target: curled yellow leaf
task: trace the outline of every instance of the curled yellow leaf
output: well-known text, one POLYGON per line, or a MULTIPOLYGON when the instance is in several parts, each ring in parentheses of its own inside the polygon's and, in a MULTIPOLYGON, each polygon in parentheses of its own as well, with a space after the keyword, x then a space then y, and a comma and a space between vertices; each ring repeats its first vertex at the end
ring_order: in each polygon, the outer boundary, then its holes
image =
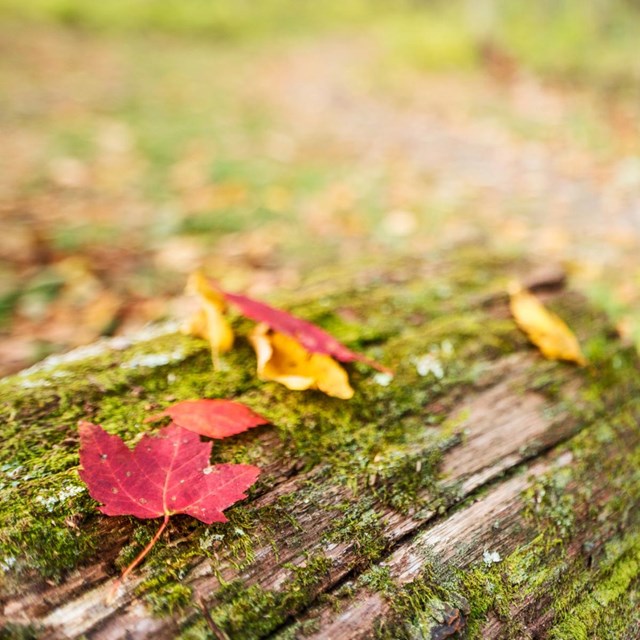
POLYGON ((354 390, 350 385, 346 371, 331 357, 323 354, 308 352, 301 344, 291 337, 270 330, 267 324, 261 323, 255 327, 249 337, 257 356, 257 370, 259 379, 278 382, 293 390, 317 389, 331 396, 347 400, 353 396, 354 390))
POLYGON ((185 333, 206 339, 210 344, 214 366, 217 366, 219 354, 231 350, 234 340, 234 335, 229 323, 224 315, 226 304, 224 298, 219 292, 212 288, 207 279, 202 272, 196 271, 189 276, 186 289, 187 293, 197 295, 202 305, 200 309, 182 329, 185 333))
POLYGON ((560 317, 548 310, 533 294, 519 286, 513 285, 510 292, 510 309, 516 323, 527 335, 533 344, 537 346, 546 358, 554 360, 565 360, 574 362, 584 366, 587 362, 582 352, 576 336, 560 317))

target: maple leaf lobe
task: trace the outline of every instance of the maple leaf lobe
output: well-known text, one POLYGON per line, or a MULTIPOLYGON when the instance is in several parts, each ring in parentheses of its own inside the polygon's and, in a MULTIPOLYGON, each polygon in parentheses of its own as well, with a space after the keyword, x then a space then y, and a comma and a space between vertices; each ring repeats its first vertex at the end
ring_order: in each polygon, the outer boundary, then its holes
POLYGON ((108 515, 133 515, 139 518, 154 518, 182 513, 190 515, 208 524, 227 521, 222 511, 245 497, 246 491, 259 476, 259 468, 249 465, 209 465, 212 442, 201 442, 197 434, 172 424, 159 431, 156 436, 145 435, 133 450, 129 449, 118 436, 110 435, 99 426, 82 421, 79 427, 81 440, 80 457, 81 466, 80 475, 87 486, 92 497, 103 504, 99 510, 108 515))
POLYGON ((198 400, 189 400, 175 403, 156 416, 152 416, 151 421, 167 415, 179 426, 207 437, 220 439, 241 433, 251 428, 268 423, 268 420, 241 403, 228 400, 216 399, 202 399, 198 400))

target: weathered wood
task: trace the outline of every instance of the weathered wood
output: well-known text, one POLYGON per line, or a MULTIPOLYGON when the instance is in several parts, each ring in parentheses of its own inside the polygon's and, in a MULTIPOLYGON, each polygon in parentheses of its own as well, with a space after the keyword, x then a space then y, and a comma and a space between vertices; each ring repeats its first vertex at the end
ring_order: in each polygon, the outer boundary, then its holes
POLYGON ((314 393, 298 394, 255 380, 251 351, 243 343, 226 359, 224 370, 212 374, 205 345, 172 333, 74 362, 47 367, 3 382, 1 551, 4 570, 1 596, 2 618, 10 634, 51 638, 195 638, 212 637, 443 638, 459 633, 469 637, 637 638, 640 564, 640 376, 636 354, 618 344, 605 321, 578 296, 561 289, 562 277, 544 278, 508 260, 467 256, 435 266, 411 261, 383 271, 363 268, 355 279, 310 284, 287 306, 330 329, 338 337, 398 369, 391 385, 360 364, 351 368, 358 395, 348 403, 314 393), (77 479, 76 419, 87 416, 133 442, 141 435, 145 413, 176 399, 203 396, 236 396, 272 419, 273 424, 214 446, 214 459, 257 463, 264 471, 249 500, 229 511, 230 524, 209 526, 176 516, 166 535, 114 600, 108 600, 113 578, 152 536, 156 523, 101 516, 77 479), (509 320, 502 283, 515 274, 531 278, 577 329, 592 364, 584 369, 543 360, 509 320))

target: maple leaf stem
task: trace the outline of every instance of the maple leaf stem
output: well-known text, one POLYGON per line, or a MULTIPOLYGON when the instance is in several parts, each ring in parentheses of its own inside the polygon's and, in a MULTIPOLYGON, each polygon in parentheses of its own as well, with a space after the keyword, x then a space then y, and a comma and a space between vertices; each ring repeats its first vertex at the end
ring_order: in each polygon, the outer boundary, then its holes
POLYGON ((163 521, 161 525, 151 540, 138 555, 125 569, 114 585, 114 592, 118 588, 121 583, 123 583, 127 576, 132 572, 135 567, 139 565, 148 553, 154 546, 169 523, 170 514, 165 514, 163 521))

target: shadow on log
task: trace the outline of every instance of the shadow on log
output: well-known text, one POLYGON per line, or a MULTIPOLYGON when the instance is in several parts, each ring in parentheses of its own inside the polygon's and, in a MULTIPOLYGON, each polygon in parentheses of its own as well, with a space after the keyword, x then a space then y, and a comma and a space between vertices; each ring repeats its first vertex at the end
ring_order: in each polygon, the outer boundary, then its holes
POLYGON ((345 402, 314 392, 297 393, 256 379, 252 349, 243 341, 213 373, 206 344, 167 330, 131 341, 120 340, 52 361, 2 382, 0 549, 2 638, 284 638, 557 638, 640 638, 640 370, 635 352, 619 343, 606 320, 579 296, 562 288, 563 277, 536 277, 525 263, 470 253, 435 265, 408 260, 383 270, 365 265, 355 276, 326 278, 276 302, 331 331, 338 339, 397 369, 392 383, 362 364, 349 366, 357 397, 345 402), (177 400, 198 397, 235 397, 269 418, 272 424, 214 445, 213 461, 255 463, 264 470, 249 499, 228 511, 228 524, 208 526, 186 517, 175 516, 160 542, 111 603, 107 598, 114 578, 150 539, 158 523, 102 516, 77 477, 77 420, 90 419, 133 444, 148 427, 143 418, 177 400), (546 361, 526 342, 509 317, 503 285, 513 276, 530 279, 577 332, 591 365, 586 368, 546 361))

